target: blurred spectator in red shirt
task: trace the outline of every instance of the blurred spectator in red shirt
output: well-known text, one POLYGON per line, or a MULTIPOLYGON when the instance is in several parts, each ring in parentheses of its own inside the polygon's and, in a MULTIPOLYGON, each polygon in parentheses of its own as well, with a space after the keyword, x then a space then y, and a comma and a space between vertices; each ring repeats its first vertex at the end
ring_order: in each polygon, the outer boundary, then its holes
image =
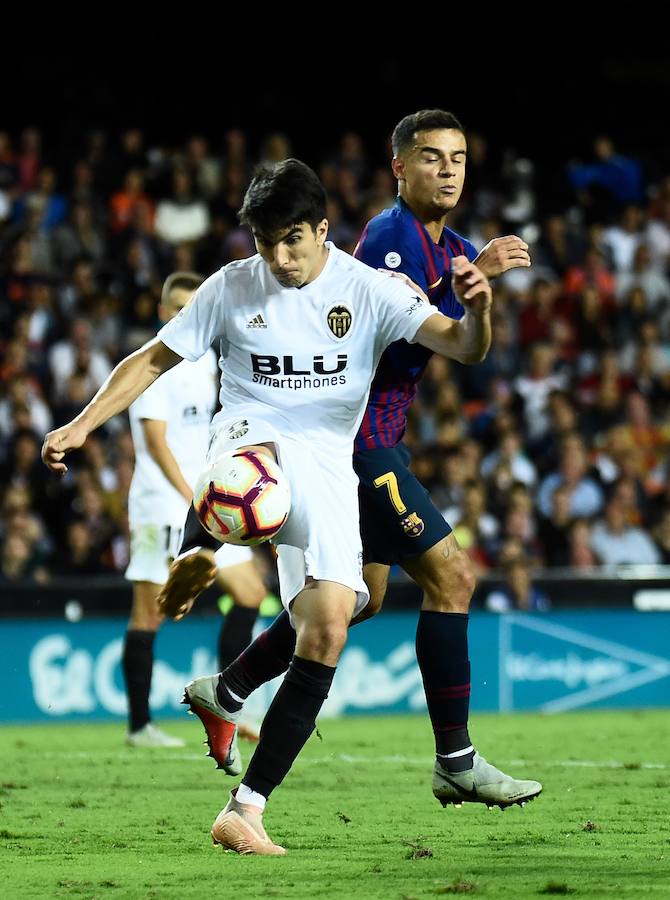
POLYGON ((133 220, 136 208, 140 206, 144 207, 145 211, 151 222, 153 222, 154 210, 154 204, 144 191, 144 183, 142 171, 132 168, 124 177, 123 188, 112 196, 110 202, 111 219, 110 224, 113 231, 118 232, 122 231, 130 226, 133 220))
POLYGON ((581 294, 587 286, 595 289, 604 303, 614 303, 616 284, 614 277, 607 267, 601 250, 592 246, 586 251, 583 263, 569 268, 565 275, 563 283, 563 290, 566 295, 574 298, 581 294))

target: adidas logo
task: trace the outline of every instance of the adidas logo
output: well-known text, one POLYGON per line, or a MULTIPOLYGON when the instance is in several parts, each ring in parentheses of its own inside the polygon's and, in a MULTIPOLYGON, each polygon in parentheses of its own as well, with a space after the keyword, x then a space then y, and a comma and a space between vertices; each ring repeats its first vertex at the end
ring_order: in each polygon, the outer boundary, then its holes
POLYGON ((267 325, 264 320, 261 314, 258 314, 246 323, 246 328, 267 328, 267 325))

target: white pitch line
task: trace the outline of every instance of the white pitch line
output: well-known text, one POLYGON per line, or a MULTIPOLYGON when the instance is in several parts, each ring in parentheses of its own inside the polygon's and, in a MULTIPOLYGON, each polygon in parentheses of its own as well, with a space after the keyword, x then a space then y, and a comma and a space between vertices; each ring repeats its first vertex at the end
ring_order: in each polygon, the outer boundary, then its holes
MULTIPOLYGON (((555 768, 569 768, 576 767, 608 769, 626 769, 665 770, 670 768, 668 764, 660 763, 631 761, 626 763, 614 760, 548 760, 498 759, 498 764, 506 766, 541 766, 555 768)), ((349 764, 364 764, 368 763, 424 767, 434 764, 434 757, 413 757, 401 755, 379 756, 370 756, 343 754, 333 754, 325 757, 306 757, 298 760, 299 763, 311 765, 323 765, 335 762, 341 762, 349 764)), ((121 759, 127 762, 135 755, 135 751, 98 753, 85 751, 73 752, 57 752, 53 751, 40 754, 43 758, 60 759, 121 759)), ((167 760, 177 760, 187 762, 201 762, 208 759, 206 753, 191 754, 166 752, 164 748, 160 748, 158 755, 167 760)), ((155 754, 155 749, 147 748, 145 752, 155 754)))

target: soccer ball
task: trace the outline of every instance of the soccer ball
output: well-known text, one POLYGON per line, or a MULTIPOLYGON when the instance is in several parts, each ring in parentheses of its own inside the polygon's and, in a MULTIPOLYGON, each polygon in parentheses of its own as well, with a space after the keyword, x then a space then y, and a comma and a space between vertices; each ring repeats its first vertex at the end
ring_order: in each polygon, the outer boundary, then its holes
POLYGON ((206 469, 198 479, 194 492, 194 508, 203 526, 212 536, 225 543, 247 546, 257 545, 274 537, 287 519, 290 509, 290 490, 287 478, 277 464, 269 456, 252 451, 234 451, 225 453, 206 469))

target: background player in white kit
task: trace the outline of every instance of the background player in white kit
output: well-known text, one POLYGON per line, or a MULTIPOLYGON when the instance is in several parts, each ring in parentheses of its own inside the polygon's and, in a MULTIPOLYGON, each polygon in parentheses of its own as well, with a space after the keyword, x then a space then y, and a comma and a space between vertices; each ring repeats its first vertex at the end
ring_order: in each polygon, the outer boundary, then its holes
MULTIPOLYGON (((131 554, 126 576, 133 584, 132 610, 124 640, 122 663, 127 692, 129 727, 127 741, 130 745, 145 747, 183 747, 184 741, 164 733, 151 722, 149 699, 153 665, 153 650, 156 633, 165 617, 158 607, 158 594, 167 577, 168 569, 182 542, 185 516, 192 500, 192 487, 204 466, 209 438, 210 423, 217 403, 219 373, 216 353, 210 349, 196 362, 184 361, 148 388, 128 410, 135 452, 135 468, 129 494, 128 506, 131 536, 131 554)), ((266 591, 254 564, 250 548, 227 545, 215 553, 219 584, 230 593, 235 604, 223 623, 221 644, 234 644, 240 652, 248 643, 258 609, 266 591)), ((188 303, 204 279, 196 273, 176 272, 166 278, 157 312, 162 323, 169 322, 188 303)))
MULTIPOLYGON (((327 243, 326 192, 311 169, 294 159, 258 171, 245 196, 240 218, 253 229, 259 255, 227 265, 201 285, 192 303, 162 329, 157 338, 120 363, 95 397, 76 419, 46 436, 41 455, 52 471, 65 472, 64 453, 82 445, 90 432, 130 404, 156 377, 184 358, 198 360, 218 335, 222 338, 221 412, 214 419, 211 457, 234 448, 274 454, 290 481, 293 507, 276 540, 282 602, 289 610, 298 636, 294 657, 265 717, 258 747, 237 790, 211 830, 216 841, 237 852, 279 855, 285 851, 269 839, 261 823, 265 801, 285 776, 315 726, 315 719, 328 693, 351 619, 369 599, 361 570, 357 483, 352 466, 352 442, 363 415, 371 380, 381 353, 393 341, 405 339, 466 363, 481 361, 490 346, 491 289, 485 276, 463 257, 453 259, 454 287, 467 312, 459 322, 446 318, 401 281, 376 272, 327 243), (263 320, 266 329, 246 327, 263 320)), ((217 675, 188 685, 189 697, 232 738, 235 730, 224 714, 231 697, 219 698, 217 675)), ((190 604, 164 610, 180 618, 190 604)))

